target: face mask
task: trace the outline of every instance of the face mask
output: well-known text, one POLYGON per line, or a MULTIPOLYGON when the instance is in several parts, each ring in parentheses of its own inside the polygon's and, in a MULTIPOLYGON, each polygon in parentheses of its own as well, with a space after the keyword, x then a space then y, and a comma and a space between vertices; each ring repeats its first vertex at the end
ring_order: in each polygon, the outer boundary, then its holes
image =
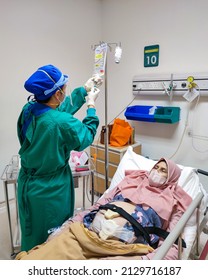
POLYGON ((59 106, 60 106, 64 103, 66 98, 66 94, 65 93, 61 93, 64 94, 64 97, 62 101, 58 98, 57 98, 59 102, 59 106))
POLYGON ((149 180, 150 185, 156 187, 158 187, 164 184, 167 179, 159 174, 157 171, 158 170, 153 169, 150 173, 148 178, 149 180))

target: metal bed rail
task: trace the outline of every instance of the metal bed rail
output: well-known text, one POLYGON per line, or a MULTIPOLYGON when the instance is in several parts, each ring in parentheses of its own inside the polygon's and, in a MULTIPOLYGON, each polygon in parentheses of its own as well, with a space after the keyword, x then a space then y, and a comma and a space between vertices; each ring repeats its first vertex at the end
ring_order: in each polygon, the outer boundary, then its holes
MULTIPOLYGON (((186 224, 194 212, 199 206, 204 196, 202 192, 197 195, 181 218, 176 225, 173 231, 171 231, 167 238, 164 241, 162 245, 158 250, 155 255, 154 254, 153 260, 162 260, 165 256, 170 248, 177 238, 179 238, 179 260, 181 256, 181 241, 180 243, 181 234, 186 224)), ((198 253, 199 241, 199 237, 198 235, 201 229, 200 230, 199 219, 199 213, 197 216, 197 234, 196 245, 197 255, 198 253)), ((208 172, 200 169, 196 169, 197 173, 207 176, 208 176, 208 172)), ((204 213, 204 215, 207 215, 208 213, 204 213)))
POLYGON ((186 224, 189 219, 200 203, 203 197, 203 193, 199 193, 195 199, 192 202, 186 211, 178 222, 173 231, 171 231, 167 238, 164 241, 162 245, 158 251, 156 253, 153 258, 153 260, 162 260, 165 256, 172 245, 175 241, 181 234, 186 224))

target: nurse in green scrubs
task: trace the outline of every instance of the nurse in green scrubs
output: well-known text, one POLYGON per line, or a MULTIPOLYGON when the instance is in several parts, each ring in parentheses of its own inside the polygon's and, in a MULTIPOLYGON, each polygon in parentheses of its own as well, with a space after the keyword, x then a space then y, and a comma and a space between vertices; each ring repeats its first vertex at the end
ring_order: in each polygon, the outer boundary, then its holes
POLYGON ((41 67, 29 77, 24 86, 26 90, 34 95, 33 99, 24 106, 18 120, 17 128, 18 136, 21 147, 19 153, 21 160, 21 166, 18 179, 18 202, 21 231, 21 250, 29 250, 35 246, 46 241, 50 229, 60 226, 64 221, 73 215, 74 207, 74 190, 72 173, 69 164, 70 151, 81 151, 88 147, 93 141, 96 134, 99 123, 99 119, 96 115, 95 102, 99 92, 98 86, 102 83, 101 78, 95 76, 88 80, 84 87, 77 88, 72 92, 71 97, 66 95, 66 89, 68 80, 68 76, 64 75, 58 68, 52 65, 46 65, 41 67), (81 121, 73 116, 81 107, 85 103, 87 103, 86 117, 81 121))

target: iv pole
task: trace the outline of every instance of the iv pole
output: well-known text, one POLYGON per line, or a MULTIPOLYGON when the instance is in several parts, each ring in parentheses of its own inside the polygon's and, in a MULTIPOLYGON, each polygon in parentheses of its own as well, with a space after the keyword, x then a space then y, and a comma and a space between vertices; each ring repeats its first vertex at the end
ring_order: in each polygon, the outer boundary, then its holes
POLYGON ((108 187, 108 182, 109 174, 108 170, 109 156, 108 152, 109 148, 108 146, 108 142, 109 136, 108 138, 109 133, 108 126, 108 92, 107 75, 107 54, 106 56, 105 73, 105 129, 104 134, 105 152, 105 187, 106 191, 108 187))
MULTIPOLYGON (((108 50, 106 54, 105 67, 105 78, 104 82, 105 86, 105 124, 104 135, 105 153, 105 185, 106 191, 108 188, 108 177, 109 179, 108 172, 109 159, 108 150, 109 149, 108 146, 109 133, 108 126, 108 93, 107 72, 107 66, 108 50)), ((94 50, 96 50, 94 49, 102 44, 107 44, 108 48, 111 52, 113 45, 117 47, 121 47, 121 43, 110 43, 100 42, 100 44, 95 45, 91 47, 94 50)))

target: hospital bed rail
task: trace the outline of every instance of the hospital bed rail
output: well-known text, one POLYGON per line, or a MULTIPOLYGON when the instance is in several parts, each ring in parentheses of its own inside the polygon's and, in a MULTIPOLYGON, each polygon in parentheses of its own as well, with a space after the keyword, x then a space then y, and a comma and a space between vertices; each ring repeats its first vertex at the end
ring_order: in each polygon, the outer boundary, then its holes
MULTIPOLYGON (((173 231, 171 231, 167 238, 166 238, 161 246, 154 255, 153 260, 162 260, 166 255, 169 250, 176 240, 178 237, 179 239, 178 246, 178 253, 179 251, 178 259, 181 259, 181 254, 182 248, 180 239, 182 238, 182 234, 185 226, 188 221, 196 209, 197 209, 197 226, 196 247, 196 254, 199 255, 198 249, 199 245, 199 234, 202 229, 200 229, 199 220, 199 206, 204 196, 204 195, 201 191, 195 198, 189 206, 188 208, 176 225, 173 231)), ((205 171, 200 169, 196 169, 197 173, 199 173, 203 175, 208 176, 208 172, 205 171)), ((208 209, 206 209, 206 213, 204 213, 204 216, 208 216, 208 209)))

